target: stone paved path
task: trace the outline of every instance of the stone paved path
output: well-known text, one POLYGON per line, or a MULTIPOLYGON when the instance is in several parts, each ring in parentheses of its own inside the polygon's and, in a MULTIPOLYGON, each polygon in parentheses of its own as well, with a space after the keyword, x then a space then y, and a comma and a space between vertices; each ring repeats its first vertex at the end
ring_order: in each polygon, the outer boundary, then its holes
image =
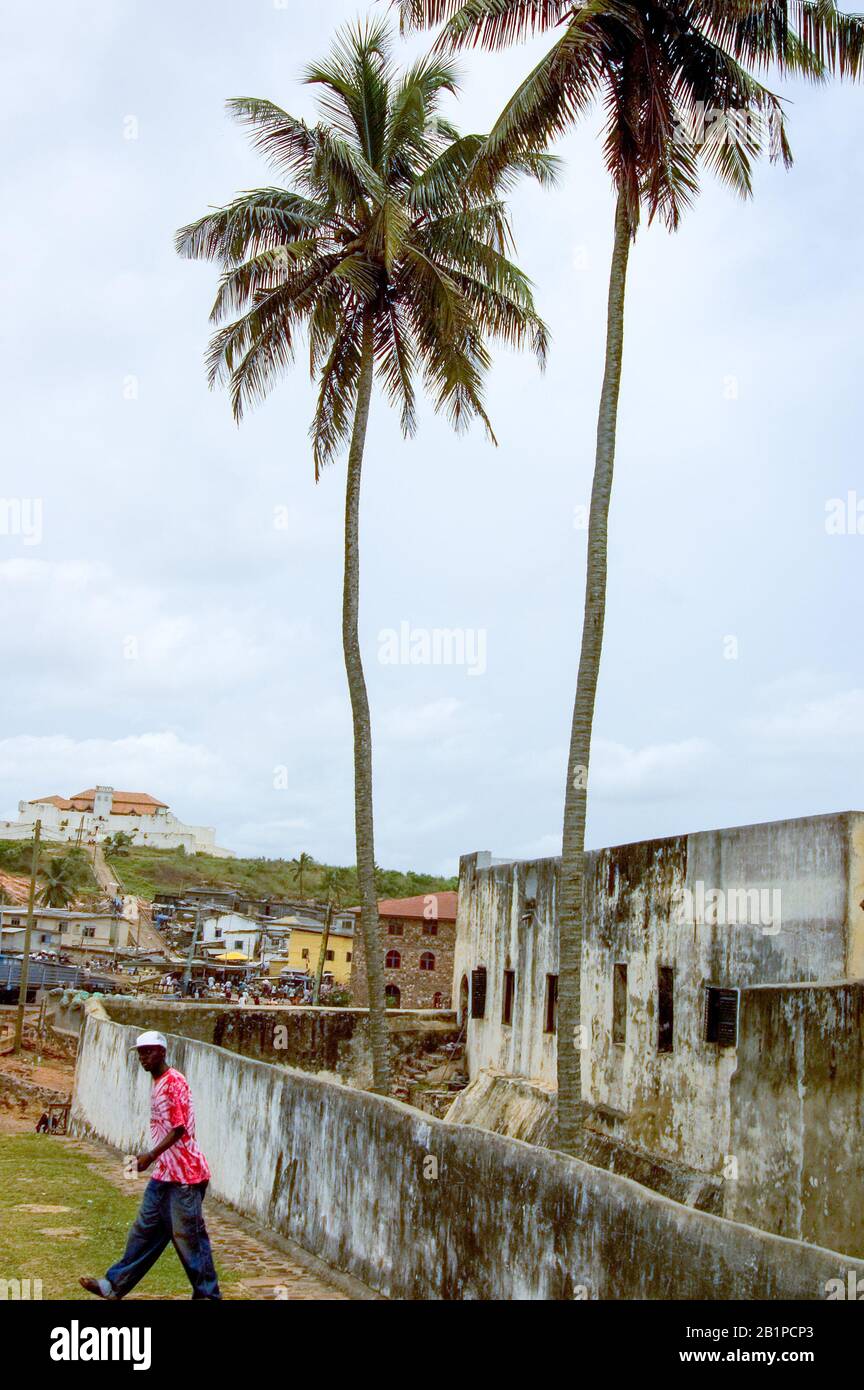
MULTIPOLYGON (((208 1197, 206 1204, 206 1220, 219 1270, 231 1273, 240 1280, 226 1291, 226 1300, 338 1301, 356 1299, 375 1299, 380 1297, 357 1281, 328 1270, 318 1260, 293 1246, 289 1253, 234 1212, 208 1197)), ((71 1139, 63 1141, 88 1158, 88 1168, 128 1195, 132 1185, 124 1178, 121 1157, 109 1148, 89 1140, 71 1139)), ((155 1297, 136 1290, 129 1298, 138 1300, 155 1297)))

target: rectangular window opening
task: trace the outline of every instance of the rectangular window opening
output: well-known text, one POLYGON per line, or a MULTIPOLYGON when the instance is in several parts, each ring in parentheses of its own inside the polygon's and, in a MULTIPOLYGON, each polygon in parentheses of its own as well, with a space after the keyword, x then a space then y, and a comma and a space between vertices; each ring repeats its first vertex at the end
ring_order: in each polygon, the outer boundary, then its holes
POLYGON ((471 971, 471 1019, 484 1019, 485 1011, 487 980, 487 973, 486 968, 481 966, 471 971))
POLYGON ((723 1047, 737 1047, 739 994, 737 989, 714 987, 708 986, 705 991, 705 1041, 723 1047))
POLYGON ((628 967, 626 963, 615 963, 613 973, 612 1026, 612 1035, 613 1043, 620 1044, 626 1044, 627 1024, 627 1008, 628 998, 627 991, 628 967))
POLYGON ((546 974, 546 996, 544 1033, 553 1034, 557 1032, 558 990, 558 974, 546 974))
POLYGON ((503 995, 502 1022, 507 1025, 511 1025, 512 1021, 515 992, 515 971, 505 969, 503 979, 503 995))
POLYGON ((674 974, 673 968, 661 965, 658 969, 658 1024, 657 1047, 658 1053, 672 1053, 674 1032, 674 1008, 673 1004, 674 974))

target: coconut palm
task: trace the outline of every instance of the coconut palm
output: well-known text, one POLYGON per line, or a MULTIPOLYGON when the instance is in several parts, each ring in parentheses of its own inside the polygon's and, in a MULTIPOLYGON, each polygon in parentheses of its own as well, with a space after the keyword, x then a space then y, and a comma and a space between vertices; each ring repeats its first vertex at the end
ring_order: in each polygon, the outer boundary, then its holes
POLYGON ((427 56, 400 75, 392 66, 390 30, 382 21, 341 30, 327 59, 306 69, 305 80, 322 88, 318 122, 312 126, 267 101, 241 97, 228 105, 285 183, 244 194, 177 233, 180 254, 218 260, 224 269, 211 320, 220 325, 208 352, 210 382, 227 384, 238 421, 248 405, 263 398, 293 360, 298 334, 305 328, 318 395, 311 431, 315 476, 347 444, 342 640, 353 717, 356 851, 369 990, 374 1089, 388 1092, 390 1071, 374 869, 371 724, 358 635, 360 481, 374 382, 398 410, 406 437, 417 429, 415 381, 420 374, 437 410, 444 410, 458 430, 478 416, 491 430, 482 398, 491 337, 515 347, 530 343, 542 360, 546 349, 546 332, 534 309, 530 284, 508 257, 512 238, 502 196, 518 172, 526 171, 547 182, 554 172, 548 156, 528 150, 513 163, 504 160, 482 196, 467 190, 464 177, 483 139, 459 134, 438 112, 442 95, 456 91, 455 69, 448 59, 427 56))
POLYGON ((43 884, 39 894, 38 901, 43 907, 67 909, 75 900, 76 892, 76 866, 70 856, 62 856, 49 861, 43 875, 43 884))
POLYGON ((303 893, 304 877, 314 866, 315 862, 312 856, 305 852, 301 852, 299 856, 290 861, 290 867, 294 870, 298 885, 298 890, 302 898, 303 893))
POLYGON ((832 0, 600 0, 578 5, 568 0, 397 0, 405 28, 445 23, 435 49, 442 52, 476 44, 496 50, 543 30, 556 30, 556 42, 513 95, 492 130, 473 171, 476 181, 493 178, 504 162, 563 133, 601 101, 605 111, 604 152, 616 197, 605 358, 588 534, 584 620, 566 780, 559 921, 558 1142, 565 1149, 573 1147, 581 1108, 580 1010, 585 822, 592 729, 605 617, 608 515, 612 484, 624 333, 624 305, 629 256, 643 213, 675 229, 698 190, 700 161, 739 195, 751 195, 751 163, 762 151, 791 164, 781 100, 754 75, 772 69, 822 82, 832 74, 857 77, 863 68, 864 20, 841 13, 832 0))

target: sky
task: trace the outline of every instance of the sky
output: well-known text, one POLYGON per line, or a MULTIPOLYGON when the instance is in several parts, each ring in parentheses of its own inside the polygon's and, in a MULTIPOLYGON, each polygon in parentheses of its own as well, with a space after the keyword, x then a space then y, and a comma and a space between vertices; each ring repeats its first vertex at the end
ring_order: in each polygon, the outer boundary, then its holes
MULTIPOLYGON (((176 257, 175 228, 274 176, 223 110, 229 96, 260 96, 314 119, 314 91, 298 81, 304 63, 325 53, 335 28, 367 11, 354 0, 43 1, 38 7, 17 2, 2 9, 2 242, 4 443, 0 509, 0 593, 3 640, 0 818, 15 818, 19 800, 101 784, 152 793, 185 821, 216 826, 218 843, 241 853, 354 862, 351 727, 340 631, 344 459, 315 485, 308 436, 314 393, 303 356, 269 399, 236 427, 224 392, 209 391, 202 366, 217 268, 176 257)), ((610 520, 609 601, 592 759, 588 844, 592 847, 716 827, 864 807, 864 653, 860 612, 864 550, 860 332, 864 316, 862 91, 775 83, 787 98, 795 168, 760 166, 753 202, 740 202, 708 177, 679 233, 644 227, 632 252, 616 475, 610 520)), ((479 427, 459 437, 424 404, 417 438, 406 443, 383 396, 374 396, 364 474, 361 526, 361 637, 373 715, 377 861, 386 867, 454 874, 462 852, 525 857, 558 853, 583 599, 586 530, 602 359, 613 206, 594 114, 557 148, 567 167, 555 192, 524 185, 511 198, 520 259, 554 339, 545 375, 530 358, 497 351, 486 397, 500 445, 492 448, 479 427), (430 637, 438 629, 462 634, 462 664, 409 661, 400 632, 430 637)), ((446 111, 464 130, 485 130, 549 40, 502 53, 461 56, 462 92, 446 111)), ((411 58, 432 41, 420 35, 398 49, 411 58)))

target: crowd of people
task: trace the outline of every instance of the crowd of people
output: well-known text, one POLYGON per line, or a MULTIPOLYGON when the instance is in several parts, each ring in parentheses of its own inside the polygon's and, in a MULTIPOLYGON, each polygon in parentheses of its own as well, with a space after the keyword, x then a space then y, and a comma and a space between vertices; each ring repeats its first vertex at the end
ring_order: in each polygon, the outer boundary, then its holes
MULTIPOLYGON (((250 973, 217 979, 215 975, 195 976, 186 987, 181 972, 169 973, 162 977, 157 989, 164 995, 185 998, 195 1002, 214 1002, 235 1003, 242 1007, 276 1002, 299 1005, 311 1002, 313 990, 312 976, 297 974, 286 980, 274 980, 250 973)), ((321 999, 323 1003, 334 990, 333 979, 327 975, 322 982, 321 999)))

